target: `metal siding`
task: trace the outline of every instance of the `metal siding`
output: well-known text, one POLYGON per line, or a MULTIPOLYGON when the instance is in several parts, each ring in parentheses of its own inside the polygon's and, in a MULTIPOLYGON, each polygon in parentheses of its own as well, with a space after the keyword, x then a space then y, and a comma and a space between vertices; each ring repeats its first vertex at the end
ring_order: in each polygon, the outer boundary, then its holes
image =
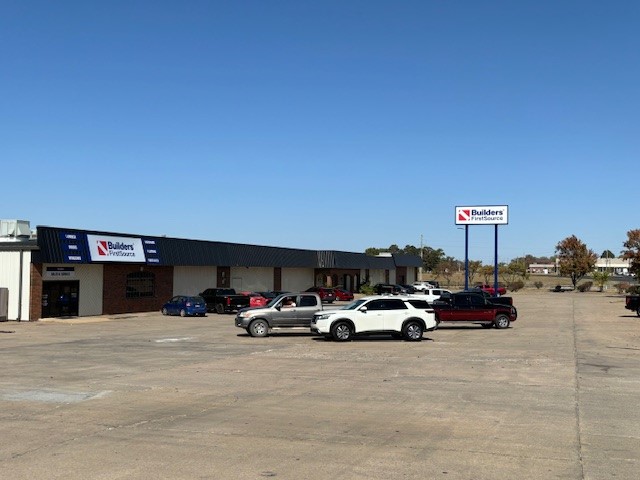
POLYGON ((173 295, 196 295, 208 288, 216 286, 217 270, 216 266, 175 266, 173 270, 173 295))
POLYGON ((392 257, 370 257, 370 269, 383 270, 391 270, 395 269, 395 263, 392 257))
POLYGON ((273 267, 231 267, 231 281, 232 287, 242 291, 266 291, 273 290, 273 267), (236 284, 233 283, 235 279, 236 284))
MULTIPOLYGON (((303 268, 383 269, 381 270, 393 270, 397 266, 420 266, 421 261, 418 256, 398 255, 391 257, 373 257, 362 253, 335 251, 320 251, 208 241, 145 236, 122 233, 86 231, 82 230, 37 226, 37 244, 41 250, 34 255, 34 263, 65 263, 61 233, 65 232, 83 235, 90 234, 110 236, 117 236, 156 240, 161 265, 174 266, 223 266, 303 268)), ((88 257, 84 263, 91 263, 88 257)))
POLYGON ((292 268, 287 269, 282 269, 282 290, 294 292, 303 291, 314 285, 314 269, 292 268))
POLYGON ((0 287, 4 287, 8 289, 8 305, 7 320, 16 320, 18 313, 18 307, 20 268, 20 252, 13 252, 0 252, 0 287))
POLYGON ((395 266, 404 267, 419 267, 422 265, 422 261, 420 257, 415 255, 397 254, 393 254, 393 258, 395 266))

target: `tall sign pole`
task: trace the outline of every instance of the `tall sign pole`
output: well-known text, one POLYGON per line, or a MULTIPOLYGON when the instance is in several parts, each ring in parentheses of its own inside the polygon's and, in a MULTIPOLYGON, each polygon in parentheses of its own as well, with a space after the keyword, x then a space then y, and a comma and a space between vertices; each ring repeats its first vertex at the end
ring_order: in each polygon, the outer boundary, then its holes
POLYGON ((482 206, 455 206, 455 225, 465 225, 465 291, 469 288, 468 282, 469 274, 469 260, 468 255, 469 241, 468 230, 470 225, 494 225, 495 232, 494 249, 494 290, 497 295, 498 287, 498 226, 508 224, 508 211, 509 207, 505 205, 489 206, 486 205, 482 206))
POLYGON ((499 271, 498 262, 498 224, 494 225, 495 231, 494 250, 494 295, 498 296, 498 269, 499 271))
POLYGON ((465 290, 468 290, 469 288, 468 282, 469 278, 469 258, 468 254, 469 236, 469 226, 465 224, 465 290))

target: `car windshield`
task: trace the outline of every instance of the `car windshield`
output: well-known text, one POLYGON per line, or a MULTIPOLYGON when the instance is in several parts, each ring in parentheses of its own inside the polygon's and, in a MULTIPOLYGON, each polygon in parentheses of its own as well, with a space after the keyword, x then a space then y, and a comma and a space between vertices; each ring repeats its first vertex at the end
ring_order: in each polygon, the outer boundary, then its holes
POLYGON ((340 308, 340 309, 345 310, 354 310, 358 308, 366 302, 366 300, 360 299, 352 302, 340 308))
POLYGON ((281 300, 287 295, 285 294, 281 294, 277 296, 269 301, 266 306, 268 307, 272 307, 281 302, 281 300))

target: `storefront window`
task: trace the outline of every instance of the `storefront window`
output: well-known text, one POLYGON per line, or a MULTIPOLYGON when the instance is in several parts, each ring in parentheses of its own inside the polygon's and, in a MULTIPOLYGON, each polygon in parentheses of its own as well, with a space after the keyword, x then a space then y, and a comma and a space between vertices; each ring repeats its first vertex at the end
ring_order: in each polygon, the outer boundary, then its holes
POLYGON ((126 288, 126 298, 132 298, 153 297, 155 290, 155 274, 148 272, 135 272, 127 275, 126 288))

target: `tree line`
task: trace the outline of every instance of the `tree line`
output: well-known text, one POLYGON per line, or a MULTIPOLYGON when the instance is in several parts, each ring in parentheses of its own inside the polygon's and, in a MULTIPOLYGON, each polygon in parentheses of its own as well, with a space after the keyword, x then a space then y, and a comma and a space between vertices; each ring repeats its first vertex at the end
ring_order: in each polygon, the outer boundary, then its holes
MULTIPOLYGON (((594 272, 595 265, 598 257, 586 244, 573 234, 557 243, 554 256, 548 257, 537 257, 529 254, 498 265, 500 277, 508 284, 528 278, 528 265, 535 263, 545 264, 557 262, 560 275, 569 277, 575 289, 580 280, 588 274, 593 274, 596 282, 602 285, 608 280, 609 272, 594 272)), ((427 246, 421 248, 411 245, 406 245, 403 249, 394 244, 386 248, 380 248, 370 247, 365 250, 365 254, 374 256, 384 252, 395 254, 402 254, 413 255, 422 257, 423 269, 445 279, 450 283, 452 277, 458 272, 464 271, 464 262, 448 255, 441 249, 437 249, 427 246)), ((623 248, 620 252, 622 258, 630 260, 630 272, 640 277, 640 228, 627 231, 627 239, 623 243, 623 248)), ((478 278, 482 278, 484 283, 491 284, 494 273, 494 265, 483 265, 481 261, 469 260, 469 283, 478 278)), ((611 250, 606 250, 602 253, 601 258, 616 258, 611 250)))

